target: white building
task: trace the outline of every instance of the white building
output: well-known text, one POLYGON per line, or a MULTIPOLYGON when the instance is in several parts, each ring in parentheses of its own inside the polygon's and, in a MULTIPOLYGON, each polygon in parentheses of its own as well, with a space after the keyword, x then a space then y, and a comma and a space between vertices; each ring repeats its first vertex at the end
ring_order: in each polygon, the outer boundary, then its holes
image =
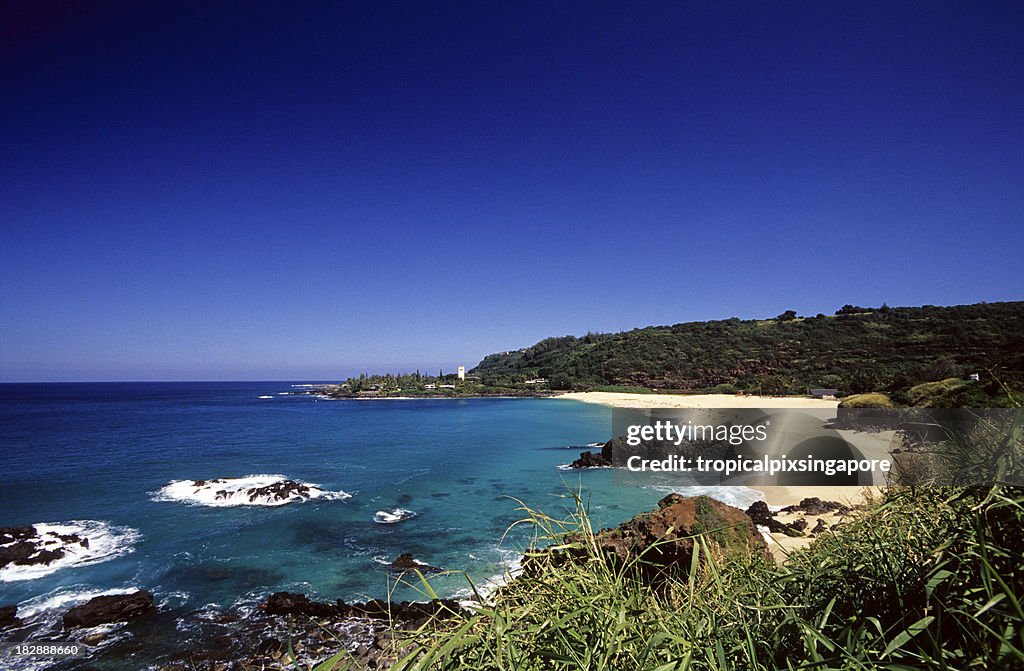
POLYGON ((457 376, 459 380, 465 380, 466 377, 465 368, 464 366, 458 366, 457 372, 457 376))

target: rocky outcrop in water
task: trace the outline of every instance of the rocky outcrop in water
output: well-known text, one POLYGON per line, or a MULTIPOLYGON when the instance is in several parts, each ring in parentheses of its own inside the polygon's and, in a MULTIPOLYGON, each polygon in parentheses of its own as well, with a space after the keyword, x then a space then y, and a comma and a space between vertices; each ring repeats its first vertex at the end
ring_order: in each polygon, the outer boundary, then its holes
POLYGON ((392 561, 388 566, 390 570, 399 572, 416 571, 426 574, 442 572, 443 569, 425 564, 420 562, 413 557, 411 553, 402 553, 399 557, 392 561))
POLYGON ((10 564, 25 566, 48 564, 64 557, 66 553, 59 544, 77 544, 84 548, 90 547, 88 539, 77 534, 61 534, 51 531, 41 535, 33 525, 0 528, 0 568, 10 564), (46 548, 45 544, 53 544, 59 542, 58 546, 46 548))
POLYGON ((305 594, 284 592, 276 592, 260 605, 260 610, 271 615, 299 615, 317 618, 362 618, 396 620, 408 623, 421 623, 431 617, 448 617, 462 611, 458 602, 450 599, 439 599, 426 602, 413 602, 407 601, 395 602, 376 599, 348 604, 339 599, 334 602, 323 602, 311 601, 305 594))
POLYGON ((340 600, 336 603, 316 602, 310 601, 306 594, 283 592, 276 592, 258 607, 270 615, 303 615, 311 617, 330 617, 340 615, 345 607, 344 602, 340 600))
POLYGON ((604 443, 599 452, 589 451, 581 453, 579 458, 570 464, 570 468, 625 467, 633 454, 649 460, 663 460, 671 456, 682 457, 692 461, 698 457, 709 459, 734 459, 739 453, 737 447, 721 440, 700 441, 696 442, 683 441, 678 444, 672 441, 645 440, 634 446, 628 444, 626 436, 618 436, 604 443))
MULTIPOLYGON (((132 635, 104 650, 102 658, 127 659, 141 646, 162 640, 161 627, 202 632, 160 658, 161 671, 240 671, 244 669, 280 670, 313 667, 332 656, 343 655, 347 669, 385 669, 409 651, 409 642, 400 633, 465 613, 459 603, 450 599, 422 602, 371 600, 363 602, 319 601, 301 593, 275 592, 255 608, 198 611, 182 618, 177 614, 159 611, 144 621, 129 623, 132 635)), ((616 528, 600 531, 596 538, 602 553, 611 563, 639 557, 644 561, 638 570, 653 584, 667 572, 688 570, 693 559, 694 534, 702 534, 711 547, 711 556, 734 553, 765 552, 765 544, 749 518, 742 511, 705 497, 687 498, 674 494, 661 499, 656 510, 638 515, 616 528)), ((122 621, 152 610, 152 599, 144 592, 138 610, 131 607, 136 595, 97 598, 65 614, 65 626, 90 626, 101 621, 122 621)), ((411 553, 404 553, 390 563, 398 570, 424 569, 411 553)), ((586 553, 561 550, 544 555, 557 562, 586 558, 586 553)), ((530 560, 524 560, 524 571, 531 571, 530 560)))
POLYGON ((580 457, 572 462, 569 467, 576 469, 590 468, 609 467, 612 465, 611 461, 603 457, 601 453, 597 453, 589 451, 580 452, 580 457))
POLYGON ((140 590, 131 594, 121 595, 107 595, 95 597, 84 603, 71 609, 63 615, 63 625, 67 629, 78 627, 91 627, 103 624, 129 621, 151 612, 154 608, 152 593, 140 590))
POLYGON ((21 625, 21 621, 16 617, 17 609, 17 605, 0 606, 0 629, 17 627, 21 625))
MULTIPOLYGON (((394 630, 411 629, 414 625, 412 621, 399 619, 391 620, 387 617, 347 616, 312 617, 304 614, 270 615, 260 609, 256 612, 226 627, 228 632, 208 640, 204 647, 182 650, 160 666, 160 671, 247 671, 257 669, 272 671, 313 668, 322 661, 339 654, 345 658, 337 669, 387 669, 399 657, 406 653, 402 637, 395 634, 394 630)), ((325 603, 329 608, 336 604, 325 603)), ((439 617, 448 616, 443 611, 439 617)))
POLYGON ((160 667, 161 671, 219 671, 227 669, 285 669, 310 667, 344 649, 351 669, 385 669, 402 653, 402 640, 393 632, 420 627, 432 619, 443 620, 463 612, 458 602, 449 599, 421 602, 373 600, 348 604, 340 599, 333 602, 312 600, 300 593, 278 592, 268 597, 253 613, 240 617, 228 611, 213 619, 225 628, 225 633, 210 640, 205 647, 182 651, 160 667), (289 661, 292 654, 300 664, 289 661))
POLYGON ((580 453, 580 458, 571 462, 570 467, 576 469, 586 468, 609 467, 613 466, 613 454, 616 447, 621 447, 625 446, 625 436, 620 436, 607 441, 602 447, 600 452, 586 451, 580 453))
MULTIPOLYGON (((246 489, 242 494, 252 503, 258 500, 279 501, 285 501, 297 496, 304 499, 310 497, 311 489, 308 485, 287 479, 263 486, 246 489)), ((232 498, 237 492, 225 489, 216 491, 215 496, 216 500, 224 500, 232 498)), ((197 487, 212 483, 217 483, 217 480, 205 481, 199 480, 194 482, 197 487)))

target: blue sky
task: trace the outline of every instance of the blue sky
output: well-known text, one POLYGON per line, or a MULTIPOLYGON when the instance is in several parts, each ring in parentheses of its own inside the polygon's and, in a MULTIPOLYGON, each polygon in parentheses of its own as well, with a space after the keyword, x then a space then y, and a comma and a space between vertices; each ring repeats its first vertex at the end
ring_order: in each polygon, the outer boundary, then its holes
POLYGON ((544 337, 709 319, 831 312, 844 304, 947 304, 1024 299, 1024 6, 1020 3, 299 3, 4 3, 0 7, 0 129, 4 144, 0 203, 0 380, 215 379, 333 379, 355 372, 472 365, 487 353, 526 346, 544 337))

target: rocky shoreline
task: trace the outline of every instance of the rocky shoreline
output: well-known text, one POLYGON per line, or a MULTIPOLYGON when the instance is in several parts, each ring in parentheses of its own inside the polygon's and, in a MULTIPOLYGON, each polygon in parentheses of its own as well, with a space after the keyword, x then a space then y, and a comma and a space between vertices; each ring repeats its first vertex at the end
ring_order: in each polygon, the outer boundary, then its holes
POLYGON ((811 497, 801 500, 800 504, 783 507, 778 513, 772 511, 764 501, 758 501, 749 506, 746 513, 756 525, 766 528, 769 533, 778 533, 795 538, 817 535, 837 528, 840 522, 830 525, 826 523, 822 515, 843 516, 853 511, 848 505, 833 501, 823 501, 817 497, 811 497), (781 521, 776 517, 786 512, 798 516, 793 521, 787 522, 781 521), (808 517, 816 518, 816 525, 808 531, 808 517))
MULTIPOLYGON (((98 654, 79 669, 103 668, 104 662, 131 659, 139 653, 166 647, 159 637, 174 637, 172 630, 202 629, 202 638, 162 656, 154 668, 164 671, 242 671, 256 668, 267 670, 306 668, 340 653, 359 669, 387 668, 403 651, 400 632, 417 628, 432 620, 441 621, 465 612, 459 602, 447 598, 423 602, 371 600, 355 603, 316 601, 301 593, 275 592, 253 609, 200 610, 178 617, 168 617, 154 603, 153 594, 140 589, 132 593, 97 596, 62 613, 60 627, 32 639, 36 643, 77 641, 98 654), (124 639, 116 634, 127 631, 132 634, 124 639)), ((0 635, 11 634, 17 639, 17 631, 24 623, 17 616, 17 605, 0 607, 0 635)))
MULTIPOLYGON (((103 668, 104 661, 131 659, 140 652, 152 653, 161 640, 165 653, 157 656, 156 668, 160 671, 240 671, 254 669, 273 671, 314 665, 332 657, 344 658, 353 669, 384 669, 413 650, 403 632, 470 613, 453 599, 436 599, 425 602, 372 600, 353 603, 312 600, 306 594, 276 591, 253 608, 206 609, 183 614, 161 611, 148 591, 139 590, 132 593, 97 596, 64 612, 55 630, 33 633, 33 642, 74 640, 96 649, 97 654, 76 669, 103 668), (201 632, 185 643, 169 646, 167 636, 183 629, 201 632), (131 635, 119 639, 116 631, 128 631, 131 635)), ((690 570, 694 549, 694 535, 701 534, 722 553, 771 554, 762 529, 793 536, 821 535, 836 527, 823 523, 821 515, 841 516, 852 512, 847 505, 811 497, 775 513, 763 502, 757 502, 744 511, 704 496, 692 497, 670 494, 659 501, 657 508, 596 534, 594 546, 604 560, 619 566, 641 555, 645 561, 634 563, 642 578, 654 584, 669 573, 690 570), (818 526, 809 530, 805 517, 817 516, 818 526), (776 518, 800 518, 787 522, 776 518)), ((569 561, 588 561, 587 551, 570 537, 555 551, 528 554, 523 560, 524 575, 569 561)), ((16 605, 0 606, 0 631, 17 640, 24 623, 18 616, 16 605)), ((441 571, 404 553, 387 565, 389 571, 430 573, 441 571)), ((25 527, 0 528, 0 538, 9 539, 7 547, 31 541, 32 536, 25 527)), ((25 556, 23 547, 6 556, 25 556)))
MULTIPOLYGON (((160 667, 160 671, 195 671, 201 669, 224 671, 259 668, 264 669, 292 668, 293 663, 312 665, 339 653, 360 669, 385 669, 403 653, 401 631, 416 629, 431 620, 444 620, 464 612, 458 602, 446 598, 424 602, 374 600, 349 604, 341 600, 330 602, 312 601, 305 594, 278 592, 268 597, 255 611, 237 621, 228 633, 214 640, 213 645, 187 651, 160 667)), ((220 617, 228 626, 236 615, 226 611, 220 617)))

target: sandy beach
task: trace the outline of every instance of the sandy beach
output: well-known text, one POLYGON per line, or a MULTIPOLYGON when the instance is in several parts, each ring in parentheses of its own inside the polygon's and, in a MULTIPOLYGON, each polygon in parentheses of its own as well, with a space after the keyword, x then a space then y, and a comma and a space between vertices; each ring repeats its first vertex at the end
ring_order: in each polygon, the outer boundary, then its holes
MULTIPOLYGON (((855 508, 881 495, 881 487, 841 486, 799 486, 795 487, 779 486, 764 486, 756 488, 762 492, 768 505, 774 509, 797 504, 805 498, 817 497, 824 501, 835 501, 855 508)), ((776 561, 782 564, 793 551, 807 546, 816 540, 814 536, 793 537, 780 533, 769 533, 767 539, 769 550, 776 561)), ((803 518, 808 522, 806 530, 813 530, 821 519, 829 528, 844 521, 851 514, 828 513, 821 515, 812 515, 799 512, 781 512, 776 515, 777 521, 788 524, 803 518)))
POLYGON ((799 397, 775 397, 748 395, 714 394, 693 395, 671 394, 637 394, 613 392, 570 392, 554 397, 561 399, 573 400, 621 408, 826 408, 835 409, 838 405, 838 401, 799 397))
MULTIPOLYGON (((638 394, 607 392, 571 392, 556 397, 583 402, 600 404, 616 408, 778 408, 835 409, 839 401, 797 397, 770 397, 747 395, 742 396, 717 394, 695 395, 661 394, 638 394)), ((803 499, 816 497, 826 501, 835 501, 854 508, 879 495, 881 491, 879 487, 847 486, 758 486, 757 490, 763 493, 767 504, 774 509, 798 505, 803 499)), ((815 540, 813 536, 792 537, 779 533, 770 533, 769 548, 776 561, 782 562, 794 550, 807 546, 815 540)), ((809 515, 798 513, 779 513, 775 518, 784 523, 790 523, 802 518, 807 519, 807 530, 814 529, 820 518, 829 528, 843 521, 850 514, 809 515)))
POLYGON ((870 495, 878 495, 882 489, 875 487, 848 486, 759 486, 755 488, 764 494, 766 503, 771 507, 782 507, 799 504, 804 498, 816 497, 826 501, 834 501, 848 505, 852 507, 862 504, 870 495))

